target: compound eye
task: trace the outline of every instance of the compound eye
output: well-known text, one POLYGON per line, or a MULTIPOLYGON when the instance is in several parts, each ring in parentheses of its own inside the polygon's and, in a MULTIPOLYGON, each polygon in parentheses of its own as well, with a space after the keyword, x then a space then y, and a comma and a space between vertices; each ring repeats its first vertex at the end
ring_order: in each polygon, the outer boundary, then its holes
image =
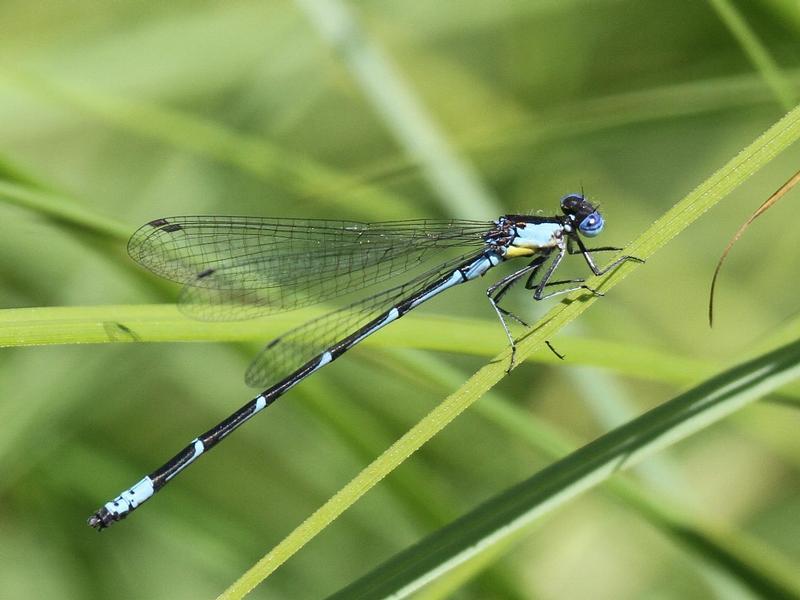
POLYGON ((579 224, 578 229, 584 236, 593 237, 599 234, 602 230, 604 226, 604 222, 602 216, 596 211, 591 213, 579 224))

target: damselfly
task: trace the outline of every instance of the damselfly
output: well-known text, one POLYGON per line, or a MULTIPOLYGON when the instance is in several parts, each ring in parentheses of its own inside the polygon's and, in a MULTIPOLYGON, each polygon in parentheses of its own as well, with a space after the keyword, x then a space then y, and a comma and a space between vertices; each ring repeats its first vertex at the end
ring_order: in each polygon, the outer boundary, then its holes
POLYGON ((531 259, 526 265, 491 285, 486 293, 511 345, 513 366, 515 344, 506 318, 522 321, 499 304, 512 285, 523 279, 536 300, 581 289, 600 296, 581 279, 551 280, 565 254, 581 254, 594 275, 600 275, 628 260, 643 262, 632 256, 621 256, 604 268, 597 267, 590 252, 621 250, 613 247, 587 249, 581 237, 595 237, 605 224, 598 210, 578 193, 561 198, 562 216, 505 215, 493 222, 458 220, 427 220, 369 223, 217 216, 171 217, 152 221, 133 233, 127 248, 132 258, 156 274, 184 285, 180 301, 185 312, 200 319, 243 319, 333 299, 415 269, 423 272, 406 282, 375 294, 298 327, 269 343, 249 366, 246 383, 266 389, 239 410, 191 442, 173 458, 95 512, 87 522, 99 530, 127 516, 196 459, 299 382, 386 325, 445 290, 477 278, 503 262, 515 258, 531 259), (426 262, 437 257, 440 264, 425 271, 426 262), (457 255, 441 263, 446 250, 457 255), (548 292, 555 285, 563 288, 548 292))

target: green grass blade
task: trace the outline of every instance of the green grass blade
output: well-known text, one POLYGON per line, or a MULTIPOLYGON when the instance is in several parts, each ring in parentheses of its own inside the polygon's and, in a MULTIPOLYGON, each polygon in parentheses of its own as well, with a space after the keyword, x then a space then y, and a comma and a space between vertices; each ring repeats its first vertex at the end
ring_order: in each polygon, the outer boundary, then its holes
MULTIPOLYGON (((141 281, 145 287, 164 297, 170 296, 170 283, 149 276, 146 272, 124 256, 124 249, 133 228, 82 206, 78 201, 61 193, 41 188, 46 185, 27 176, 23 182, 0 181, 0 201, 26 209, 49 221, 52 225, 69 231, 79 241, 94 249, 101 257, 109 259, 114 265, 129 275, 141 281)), ((84 343, 96 341, 96 314, 85 319, 91 313, 91 309, 63 309, 49 308, 21 309, 22 313, 2 311, 7 324, 0 336, 10 345, 37 345, 53 343, 84 343), (67 336, 52 335, 40 329, 37 334, 36 326, 45 321, 55 324, 64 320, 63 310, 74 311, 69 317, 71 325, 67 336)), ((107 338, 99 341, 119 341, 107 338)))
POLYGON ((6 156, 0 155, 0 180, 4 180, 11 181, 32 187, 43 188, 46 186, 36 178, 33 174, 10 158, 6 156))
POLYGON ((609 490, 654 526, 662 531, 706 563, 727 574, 758 597, 795 599, 800 598, 800 571, 796 565, 773 549, 740 532, 729 531, 698 522, 690 516, 668 505, 656 495, 622 478, 616 478, 608 482, 609 490))
POLYGON ((758 71, 764 81, 770 88, 783 108, 787 110, 796 104, 797 98, 790 84, 784 76, 764 45, 735 6, 730 0, 710 0, 711 4, 734 37, 739 43, 753 65, 758 71))
POLYGON ((126 242, 131 232, 130 228, 119 222, 102 216, 89 210, 83 208, 74 200, 53 192, 43 191, 26 185, 0 180, 0 200, 32 211, 49 219, 58 225, 63 226, 82 234, 88 234, 95 238, 103 238, 107 240, 119 242, 121 247, 126 242))
POLYGON ((395 138, 418 164, 450 214, 457 215, 465 211, 470 215, 492 217, 498 214, 498 205, 475 172, 465 160, 457 155, 444 133, 412 89, 405 81, 389 57, 365 31, 347 3, 336 0, 297 0, 298 5, 305 10, 311 20, 332 47, 336 50, 364 93, 395 138))
MULTIPOLYGON (((175 304, 158 305, 121 305, 21 308, 0 310, 0 347, 23 347, 44 345, 130 342, 262 342, 325 313, 319 306, 264 319, 234 322, 197 321, 184 316, 175 304)), ((379 348, 410 348, 479 356, 489 358, 505 344, 496 321, 423 314, 411 314, 377 336, 370 336, 362 342, 365 346, 379 348), (492 339, 496 340, 495 346, 486 342, 492 339), (451 332, 442 337, 441 330, 451 332)), ((624 375, 679 385, 688 385, 712 374, 716 365, 675 355, 645 347, 598 339, 560 336, 560 344, 569 351, 570 363, 604 368, 624 375)), ((548 350, 529 355, 528 360, 553 365, 559 360, 548 350)))
MULTIPOLYGON (((647 123, 653 124, 669 120, 700 116, 732 109, 756 109, 761 106, 774 103, 774 95, 764 88, 763 79, 751 74, 746 74, 689 81, 573 101, 559 106, 541 114, 531 115, 519 111, 509 123, 496 124, 490 129, 480 128, 478 132, 461 134, 456 140, 460 149, 472 156, 490 155, 499 151, 515 149, 519 152, 530 146, 544 147, 573 138, 577 140, 600 132, 647 123)), ((389 158, 382 158, 361 168, 360 179, 373 180, 381 179, 399 181, 414 174, 414 165, 410 159, 400 155, 389 158)), ((800 71, 791 69, 785 72, 792 93, 797 94, 800 71)), ((502 96, 493 96, 492 101, 502 101, 502 96)))
MULTIPOLYGON (((46 345, 142 342, 158 343, 177 342, 247 342, 262 343, 288 330, 325 314, 325 307, 312 307, 263 319, 231 322, 198 321, 187 317, 173 304, 155 305, 117 305, 0 309, 0 347, 25 347, 46 345)), ((710 362, 687 358, 647 347, 595 338, 560 336, 560 346, 568 351, 570 364, 603 368, 617 374, 674 385, 689 385, 713 374, 718 366, 710 362)), ((364 346, 376 348, 406 348, 491 357, 495 348, 503 347, 503 338, 496 322, 469 318, 413 313, 376 336, 370 336, 362 342, 364 346), (497 342, 494 347, 486 341, 494 338, 497 342), (446 337, 440 331, 449 331, 446 337)), ((525 360, 546 364, 557 364, 561 362, 550 352, 543 349, 527 356, 525 360)), ((790 386, 782 392, 783 400, 797 402, 800 397, 799 386, 790 386)))
POLYGON ((4 78, 38 98, 73 108, 121 129, 236 168, 252 176, 290 191, 302 198, 337 205, 341 208, 368 207, 371 219, 378 215, 381 219, 404 218, 414 209, 413 203, 399 195, 361 183, 319 163, 307 156, 297 154, 261 138, 240 133, 199 117, 140 101, 130 101, 80 87, 46 80, 30 74, 0 69, 0 78, 4 78))
MULTIPOLYGON (((730 369, 601 437, 492 499, 389 560, 369 574, 337 593, 331 598, 364 598, 405 597, 452 569, 487 551, 494 552, 497 544, 508 544, 519 538, 538 519, 622 470, 632 467, 647 457, 709 426, 786 383, 800 376, 800 340, 730 369)), ((800 585, 796 578, 772 577, 751 567, 752 562, 719 544, 704 550, 707 554, 713 553, 755 591, 766 597, 800 597, 800 585)), ((700 540, 694 538, 690 543, 701 544, 700 540)))
MULTIPOLYGON (((473 375, 462 387, 447 398, 283 540, 222 594, 221 598, 241 598, 276 569, 408 457, 490 389, 504 376, 510 355, 507 350, 473 375)), ((660 218, 626 250, 633 255, 647 258, 800 137, 800 107, 796 107, 660 218)), ((574 294, 549 312, 518 345, 518 357, 523 360, 536 350, 559 329, 578 316, 596 301, 594 297, 581 300, 580 294, 574 294)), ((634 266, 627 262, 610 275, 588 279, 586 284, 596 289, 607 290, 631 272, 634 266)))
MULTIPOLYGON (((610 479, 601 489, 629 510, 643 518, 648 524, 664 533, 669 539, 694 553, 703 561, 696 565, 700 572, 708 572, 702 567, 710 567, 745 586, 763 591, 795 589, 799 586, 796 570, 783 557, 741 532, 723 532, 694 516, 691 510, 683 507, 672 489, 665 495, 656 488, 639 484, 632 479, 620 476, 610 479)), ((571 437, 524 409, 508 401, 495 391, 490 391, 472 410, 502 429, 511 437, 521 440, 552 460, 559 460, 579 447, 571 437)), ((425 380, 440 389, 447 389, 460 380, 460 372, 441 361, 431 361, 429 355, 399 351, 391 353, 390 359, 380 361, 381 369, 392 370, 412 381, 425 380)), ((466 562, 425 588, 421 597, 437 596, 439 589, 453 590, 504 554, 505 548, 498 547, 496 552, 487 552, 466 562)))

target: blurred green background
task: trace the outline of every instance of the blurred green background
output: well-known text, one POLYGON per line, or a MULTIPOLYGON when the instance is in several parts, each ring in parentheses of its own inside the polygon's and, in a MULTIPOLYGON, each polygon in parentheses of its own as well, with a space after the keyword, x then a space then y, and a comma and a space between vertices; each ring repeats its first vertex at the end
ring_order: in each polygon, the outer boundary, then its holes
MULTIPOLYGON (((607 222, 602 243, 623 245, 792 107, 800 89, 800 7, 787 0, 749 2, 392 0, 272 2, 5 2, 0 5, 0 181, 53 192, 58 202, 119 222, 130 232, 147 220, 173 214, 244 214, 372 220, 431 217, 492 218, 505 212, 554 211, 562 194, 582 189, 601 206, 607 222)), ((257 344, 78 344, 2 350, 0 367, 0 596, 12 598, 198 598, 215 596, 487 359, 397 348, 359 349, 310 379, 192 468, 133 517, 99 536, 84 524, 89 513, 251 397, 241 377, 257 344), (447 380, 436 384, 423 373, 426 367, 447 380)), ((568 359, 556 365, 547 351, 503 380, 496 394, 585 442, 681 390, 661 377, 624 377, 626 358, 651 349, 680 364, 730 365, 798 327, 797 238, 790 199, 760 219, 734 250, 719 281, 716 327, 705 322, 708 287, 717 257, 734 230, 800 165, 796 148, 781 156, 629 277, 553 343, 568 359), (625 348, 602 372, 573 357, 600 340, 625 348)), ((255 590, 254 598, 317 598, 333 592, 421 537, 547 464, 549 460, 477 412, 470 410, 255 590)), ((735 584, 599 491, 552 515, 492 569, 455 593, 457 598, 745 598, 735 584)), ((800 415, 785 405, 761 402, 648 462, 637 473, 645 485, 713 526, 749 534, 791 564, 800 562, 800 415)), ((0 304, 3 308, 152 303, 174 301, 178 287, 158 287, 124 255, 124 240, 111 243, 4 200, 0 210, 0 304)), ((419 311, 493 321, 483 281, 453 291, 419 311)), ((512 305, 531 320, 542 311, 519 290, 512 305)), ((482 341, 488 358, 504 348, 500 326, 482 341)))

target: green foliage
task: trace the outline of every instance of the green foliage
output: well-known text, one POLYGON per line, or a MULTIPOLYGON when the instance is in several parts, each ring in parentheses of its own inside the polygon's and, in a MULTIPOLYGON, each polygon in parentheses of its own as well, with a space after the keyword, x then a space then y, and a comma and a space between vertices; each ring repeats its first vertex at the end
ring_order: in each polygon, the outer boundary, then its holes
MULTIPOLYGON (((583 462, 553 461, 573 449, 619 436, 635 417, 716 373, 798 339, 797 240, 789 201, 760 218, 730 257, 718 284, 714 331, 707 329, 705 303, 715 261, 736 227, 798 167, 796 147, 779 154, 798 134, 795 116, 760 137, 798 97, 800 15, 792 2, 525 1, 199 2, 32 3, 10 0, 0 7, 4 33, 0 41, 0 346, 0 534, 4 540, 0 574, 4 596, 76 598, 206 597, 218 594, 294 530, 366 466, 375 481, 396 464, 400 467, 345 512, 296 554, 284 553, 254 597, 301 598, 330 595, 442 526, 468 540, 469 527, 456 519, 530 476, 569 479, 583 462), (388 329, 298 387, 127 520, 99 537, 84 524, 88 513, 250 397, 240 380, 248 359, 270 337, 320 312, 319 308, 231 326, 188 321, 170 304, 178 290, 135 267, 124 254, 125 239, 141 222, 171 214, 215 213, 364 219, 443 217, 487 218, 501 212, 555 211, 559 196, 582 188, 601 205, 608 224, 601 243, 623 245, 649 262, 604 279, 605 299, 547 304, 544 320, 520 289, 514 309, 538 326, 519 344, 524 361, 507 377, 503 350, 504 339, 482 295, 487 281, 466 285, 388 329), (495 388, 407 459, 408 454, 499 381, 495 388), (371 462, 401 437, 414 443, 386 459, 371 462), (424 432, 412 426, 432 409, 442 418, 424 432), (546 338, 568 357, 560 363, 540 344, 546 338), (727 161, 754 140, 741 163, 727 161)), ((800 556, 800 452, 796 388, 786 387, 775 402, 753 404, 648 459, 630 475, 555 511, 514 544, 476 557, 425 589, 428 598, 455 593, 459 598, 726 597, 742 589, 791 591, 800 556)), ((584 274, 578 260, 564 273, 584 274)))
MULTIPOLYGON (((800 342, 796 342, 719 375, 584 446, 530 478, 496 496, 388 561, 334 596, 338 598, 367 598, 406 597, 431 582, 471 561, 480 561, 484 554, 497 554, 496 546, 507 547, 528 530, 537 519, 620 471, 631 468, 649 456, 693 434, 800 375, 800 342)), ((761 597, 800 597, 800 579, 789 570, 779 575, 770 571, 774 561, 755 566, 753 557, 745 556, 732 539, 720 543, 707 533, 691 528, 632 487, 621 488, 618 481, 616 491, 653 521, 661 523, 671 535, 684 541, 703 558, 731 571, 761 597)))

